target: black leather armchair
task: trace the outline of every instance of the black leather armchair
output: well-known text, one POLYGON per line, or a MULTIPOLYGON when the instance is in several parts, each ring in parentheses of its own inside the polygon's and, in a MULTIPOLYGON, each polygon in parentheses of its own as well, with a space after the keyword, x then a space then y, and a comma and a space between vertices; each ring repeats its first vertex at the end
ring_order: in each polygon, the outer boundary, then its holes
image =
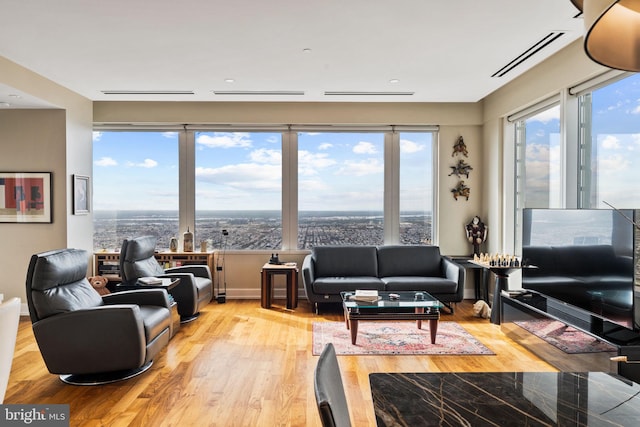
POLYGON ((170 337, 171 318, 169 297, 164 289, 147 289, 110 294, 102 297, 91 286, 86 277, 89 257, 87 251, 76 249, 61 249, 33 255, 29 264, 26 281, 27 301, 34 334, 49 373, 60 374, 61 381, 76 385, 91 385, 108 383, 129 378, 145 371, 151 366, 154 357, 168 344, 170 337))
POLYGON ((142 277, 165 277, 180 278, 180 283, 170 291, 178 306, 178 312, 183 323, 193 320, 199 315, 199 311, 210 302, 213 297, 213 283, 210 268, 206 265, 190 265, 165 269, 160 266, 154 256, 157 239, 153 236, 142 236, 136 238, 124 240, 121 248, 120 259, 120 270, 123 281, 134 281, 142 277))

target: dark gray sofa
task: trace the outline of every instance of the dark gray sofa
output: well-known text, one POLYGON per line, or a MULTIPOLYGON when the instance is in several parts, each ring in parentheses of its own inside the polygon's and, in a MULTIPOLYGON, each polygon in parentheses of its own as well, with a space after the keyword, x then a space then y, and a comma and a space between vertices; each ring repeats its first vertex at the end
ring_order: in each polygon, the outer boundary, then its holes
POLYGON ((525 262, 538 268, 523 270, 522 283, 523 288, 537 291, 548 296, 569 302, 573 305, 592 311, 621 314, 631 312, 633 305, 633 260, 631 256, 618 256, 611 245, 572 245, 568 246, 523 246, 522 257, 525 262))
POLYGON ((340 292, 367 289, 383 291, 426 291, 442 302, 453 312, 452 303, 463 301, 465 277, 464 268, 440 254, 439 247, 422 245, 390 245, 385 246, 322 246, 314 247, 311 253, 305 257, 302 267, 302 276, 307 298, 318 312, 318 303, 332 303, 341 302, 340 292))

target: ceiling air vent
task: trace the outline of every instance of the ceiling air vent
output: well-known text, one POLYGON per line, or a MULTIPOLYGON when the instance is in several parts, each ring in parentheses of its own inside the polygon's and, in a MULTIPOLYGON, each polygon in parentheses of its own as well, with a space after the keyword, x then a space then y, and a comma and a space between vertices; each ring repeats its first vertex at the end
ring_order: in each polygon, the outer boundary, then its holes
POLYGON ((550 33, 546 36, 527 49, 506 65, 493 74, 491 77, 502 77, 517 67, 525 61, 533 56, 565 34, 565 32, 555 31, 550 33))
POLYGON ((270 91, 264 90, 250 91, 252 90, 244 91, 221 91, 213 90, 212 92, 216 95, 250 95, 255 96, 255 95, 278 96, 300 96, 306 93, 303 91, 270 91))
POLYGON ((190 90, 103 90, 102 93, 106 95, 194 95, 194 92, 190 90))
POLYGON ((326 96, 388 96, 412 96, 416 92, 404 92, 372 91, 325 91, 324 94, 326 96))

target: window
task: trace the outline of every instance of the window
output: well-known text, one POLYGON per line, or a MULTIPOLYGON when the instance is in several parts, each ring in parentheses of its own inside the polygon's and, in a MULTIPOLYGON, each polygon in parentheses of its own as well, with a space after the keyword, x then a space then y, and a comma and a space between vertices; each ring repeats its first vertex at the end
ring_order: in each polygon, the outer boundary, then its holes
POLYGON ((119 250, 124 239, 144 234, 155 235, 158 239, 158 248, 168 249, 171 236, 178 236, 178 132, 109 132, 94 132, 93 139, 94 164, 93 169, 94 243, 94 249, 119 250))
POLYGON ((434 168, 436 127, 413 127, 401 131, 388 126, 348 129, 344 131, 311 128, 307 126, 255 126, 248 130, 235 129, 220 131, 213 127, 188 125, 173 132, 139 130, 134 132, 108 128, 94 133, 94 249, 118 250, 124 238, 153 233, 158 239, 158 250, 168 249, 171 236, 180 238, 188 226, 193 233, 196 249, 204 241, 209 249, 276 251, 286 249, 307 249, 316 245, 337 244, 367 245, 432 243, 434 168))
POLYGON ((636 74, 587 93, 580 95, 581 126, 584 130, 581 140, 581 167, 580 171, 581 187, 581 203, 583 208, 608 208, 606 202, 618 208, 637 208, 640 203, 640 195, 637 191, 640 167, 640 75, 636 74))
POLYGON ((560 122, 560 105, 555 105, 516 122, 516 141, 517 149, 516 172, 516 187, 518 204, 518 208, 548 208, 561 207, 563 203, 561 190, 562 186, 560 173, 561 169, 560 122))
POLYGON ((298 221, 299 227, 298 248, 309 248, 319 245, 340 244, 381 245, 384 241, 384 133, 332 132, 299 132, 298 137, 298 221))
POLYGON ((432 244, 433 183, 433 140, 434 134, 430 132, 403 132, 399 134, 400 156, 400 203, 400 244, 432 244))
POLYGON ((204 240, 208 242, 208 247, 220 247, 224 245, 229 249, 280 249, 282 242, 282 133, 254 132, 195 132, 196 160, 195 176, 196 208, 196 230, 198 242, 204 240), (220 230, 227 230, 229 236, 223 237, 220 230))

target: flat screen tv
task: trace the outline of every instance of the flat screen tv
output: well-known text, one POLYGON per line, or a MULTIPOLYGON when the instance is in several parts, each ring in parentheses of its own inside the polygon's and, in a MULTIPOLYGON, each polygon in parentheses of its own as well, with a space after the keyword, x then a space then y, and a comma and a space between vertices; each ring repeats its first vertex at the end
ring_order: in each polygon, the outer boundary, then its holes
POLYGON ((524 269, 522 275, 522 288, 533 290, 602 317, 625 328, 639 330, 640 316, 635 315, 636 305, 634 291, 636 284, 638 258, 637 230, 633 223, 639 211, 628 209, 619 210, 609 209, 529 209, 523 210, 522 237, 522 263, 534 265, 537 269, 524 269))

